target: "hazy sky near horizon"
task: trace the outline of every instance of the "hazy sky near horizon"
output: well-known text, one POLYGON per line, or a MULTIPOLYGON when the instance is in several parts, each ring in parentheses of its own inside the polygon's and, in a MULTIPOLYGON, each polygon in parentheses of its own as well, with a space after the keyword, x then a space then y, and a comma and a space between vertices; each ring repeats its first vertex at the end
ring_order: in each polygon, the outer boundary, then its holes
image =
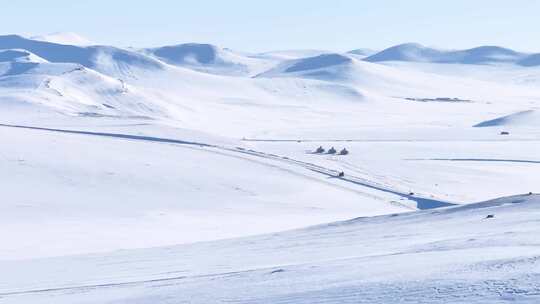
POLYGON ((417 42, 430 46, 446 48, 463 48, 481 45, 499 45, 519 50, 540 52, 540 40, 537 35, 540 30, 540 0, 384 0, 373 1, 353 0, 282 0, 264 1, 230 0, 226 1, 210 0, 185 1, 181 0, 126 1, 102 0, 85 1, 61 0, 27 0, 23 1, 2 1, 0 24, 1 34, 39 35, 55 32, 75 32, 93 41, 103 44, 140 47, 191 42, 211 43, 239 50, 254 51, 293 49, 324 49, 342 51, 358 48, 370 48, 379 49, 405 42, 417 42))

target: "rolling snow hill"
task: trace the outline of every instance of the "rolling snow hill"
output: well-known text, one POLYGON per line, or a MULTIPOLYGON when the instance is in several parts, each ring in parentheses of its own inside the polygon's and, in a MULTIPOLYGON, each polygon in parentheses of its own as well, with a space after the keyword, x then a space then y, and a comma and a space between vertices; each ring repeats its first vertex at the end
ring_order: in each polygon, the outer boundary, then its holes
POLYGON ((339 84, 341 88, 346 89, 354 95, 371 96, 370 100, 389 98, 417 99, 419 97, 427 97, 423 100, 439 100, 456 98, 457 100, 472 101, 487 99, 491 102, 506 100, 513 98, 513 92, 521 91, 523 95, 536 96, 536 88, 532 89, 520 87, 511 89, 512 84, 505 85, 509 90, 503 90, 495 87, 502 85, 499 81, 461 77, 460 74, 447 74, 438 70, 447 70, 439 65, 427 71, 415 68, 403 69, 398 66, 386 65, 359 60, 351 55, 332 53, 326 53, 318 56, 298 59, 288 60, 268 71, 257 76, 257 78, 275 78, 312 79, 339 84), (491 94, 494 90, 498 92, 498 95, 491 94))
POLYGON ((517 63, 522 66, 529 67, 540 66, 540 54, 532 54, 522 59, 517 63))
POLYGON ((408 43, 391 47, 364 59, 370 62, 399 61, 424 62, 440 63, 479 64, 508 63, 515 63, 523 65, 535 65, 535 60, 529 54, 517 52, 510 49, 494 46, 485 46, 464 50, 442 50, 426 47, 422 45, 414 43, 408 43))
POLYGON ((375 54, 379 52, 377 51, 366 48, 362 48, 358 49, 352 50, 348 52, 347 53, 355 56, 359 58, 365 58, 375 54))
POLYGON ((270 60, 242 54, 234 52, 229 49, 223 49, 213 45, 190 43, 142 50, 143 52, 152 55, 161 60, 170 64, 178 66, 185 67, 199 71, 208 73, 230 75, 253 75, 259 73, 275 64, 275 60, 270 60))
POLYGON ((116 75, 129 75, 132 69, 136 68, 153 70, 163 68, 163 64, 158 61, 143 55, 114 47, 106 46, 89 46, 85 47, 70 45, 66 45, 27 39, 16 35, 9 35, 5 36, 0 36, 0 49, 22 49, 30 52, 53 63, 73 63, 85 66, 107 74, 116 75))
MULTIPOLYGON (((217 139, 211 135, 184 130, 172 132, 176 141, 148 136, 128 136, 112 132, 63 132, 59 130, 9 127, 0 125, 2 141, 18 143, 3 148, 1 178, 4 182, 4 196, 9 203, 2 205, 0 215, 2 226, 1 238, 10 245, 0 253, 0 259, 18 259, 32 257, 112 251, 127 248, 141 248, 251 235, 288 229, 346 218, 353 214, 374 215, 414 210, 413 204, 407 205, 405 199, 399 204, 390 203, 400 195, 353 187, 328 178, 327 174, 316 173, 302 165, 265 155, 261 156, 234 148, 238 141, 217 139)), ((133 123, 127 130, 143 132, 150 127, 133 123)))
MULTIPOLYGON (((21 105, 27 105, 27 115, 33 110, 31 104, 50 111, 57 111, 64 114, 85 116, 86 115, 117 116, 121 117, 135 116, 144 117, 150 115, 155 115, 159 112, 163 117, 167 112, 159 105, 146 97, 136 89, 127 85, 124 81, 105 75, 76 63, 53 63, 25 50, 1 50, 0 55, 0 100, 19 100, 21 105)), ((10 111, 14 108, 1 102, 0 106, 3 111, 10 111)))
POLYGON ((72 303, 84 298, 84 303, 150 303, 154 302, 169 303, 188 302, 197 303, 235 302, 240 303, 393 303, 397 301, 435 303, 504 303, 508 302, 533 303, 540 299, 538 281, 539 274, 537 237, 540 227, 537 222, 540 211, 539 196, 526 195, 505 198, 464 206, 414 213, 367 218, 359 218, 291 231, 245 238, 169 247, 119 251, 106 254, 83 255, 9 262, 0 262, 3 269, 14 274, 0 279, 0 303, 49 303, 52 299, 56 303, 72 303), (35 273, 29 278, 24 274, 35 273))
POLYGON ((347 71, 344 71, 349 68, 353 62, 352 58, 345 55, 334 53, 325 53, 317 56, 286 61, 277 67, 259 75, 256 77, 278 77, 282 76, 289 77, 302 77, 323 80, 343 80, 347 71))
POLYGON ((324 303, 396 302, 400 299, 426 299, 426 303, 536 302, 539 291, 536 247, 538 198, 534 195, 488 200, 518 193, 539 192, 540 140, 538 109, 540 105, 540 71, 535 56, 496 47, 481 47, 463 51, 441 51, 407 43, 364 58, 365 53, 294 50, 249 54, 204 44, 184 44, 154 48, 124 49, 112 46, 85 45, 48 38, 31 39, 10 35, 0 37, 0 177, 4 186, 0 213, 0 303, 94 303, 157 302, 324 303), (331 148, 349 151, 345 156, 325 152, 331 148), (325 153, 314 153, 319 146, 325 153))
POLYGON ((501 117, 492 120, 484 121, 474 126, 477 127, 515 126, 536 127, 540 127, 540 113, 536 110, 527 110, 501 117))

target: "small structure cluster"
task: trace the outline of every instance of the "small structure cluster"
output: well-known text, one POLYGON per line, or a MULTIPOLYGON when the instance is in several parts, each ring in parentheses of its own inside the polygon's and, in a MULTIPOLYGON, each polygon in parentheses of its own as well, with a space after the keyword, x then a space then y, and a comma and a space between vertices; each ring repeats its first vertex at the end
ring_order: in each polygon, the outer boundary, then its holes
POLYGON ((335 155, 333 154, 344 155, 348 155, 349 153, 349 151, 345 148, 344 148, 338 153, 336 149, 333 147, 332 147, 327 151, 321 146, 315 150, 316 155, 317 154, 322 154, 327 153, 325 154, 330 154, 335 155))

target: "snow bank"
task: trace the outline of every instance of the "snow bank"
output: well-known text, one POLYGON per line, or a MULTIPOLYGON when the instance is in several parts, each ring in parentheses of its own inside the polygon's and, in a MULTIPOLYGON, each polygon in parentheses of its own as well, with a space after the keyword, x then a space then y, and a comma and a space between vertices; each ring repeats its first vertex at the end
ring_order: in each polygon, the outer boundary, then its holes
POLYGON ((507 126, 517 126, 536 127, 540 126, 540 112, 536 110, 526 110, 528 111, 523 111, 486 121, 480 123, 475 125, 474 127, 484 127, 507 126))

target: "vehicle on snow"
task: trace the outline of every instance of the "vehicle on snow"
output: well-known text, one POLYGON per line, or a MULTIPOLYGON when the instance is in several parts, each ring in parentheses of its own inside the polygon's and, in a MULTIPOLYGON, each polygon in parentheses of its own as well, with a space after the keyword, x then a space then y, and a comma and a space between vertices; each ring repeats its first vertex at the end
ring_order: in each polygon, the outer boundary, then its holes
POLYGON ((327 153, 330 154, 336 154, 337 152, 337 150, 333 147, 330 148, 332 149, 329 149, 327 153))
POLYGON ((343 148, 339 153, 339 155, 348 155, 349 153, 349 151, 345 148, 343 148))
POLYGON ((325 152, 325 149, 321 146, 317 148, 315 152, 315 153, 319 153, 320 154, 325 152))

